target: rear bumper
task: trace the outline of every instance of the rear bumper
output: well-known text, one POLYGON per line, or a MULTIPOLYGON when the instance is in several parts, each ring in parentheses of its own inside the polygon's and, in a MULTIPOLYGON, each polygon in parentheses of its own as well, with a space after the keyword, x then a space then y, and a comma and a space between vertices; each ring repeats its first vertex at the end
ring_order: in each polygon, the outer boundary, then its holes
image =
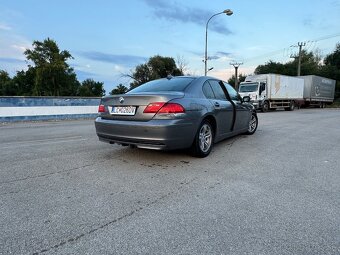
POLYGON ((168 120, 151 120, 146 122, 109 120, 98 117, 95 121, 96 132, 99 139, 101 141, 109 143, 114 143, 128 145, 134 145, 140 148, 163 150, 186 148, 190 147, 194 139, 197 129, 193 123, 182 119, 168 120))

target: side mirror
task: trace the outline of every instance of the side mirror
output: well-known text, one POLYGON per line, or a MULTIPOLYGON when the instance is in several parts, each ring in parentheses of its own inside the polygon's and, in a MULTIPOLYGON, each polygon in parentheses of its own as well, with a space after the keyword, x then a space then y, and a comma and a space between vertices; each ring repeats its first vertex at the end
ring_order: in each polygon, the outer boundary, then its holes
POLYGON ((248 102, 246 103, 250 102, 250 97, 248 96, 244 96, 242 100, 244 102, 248 102))

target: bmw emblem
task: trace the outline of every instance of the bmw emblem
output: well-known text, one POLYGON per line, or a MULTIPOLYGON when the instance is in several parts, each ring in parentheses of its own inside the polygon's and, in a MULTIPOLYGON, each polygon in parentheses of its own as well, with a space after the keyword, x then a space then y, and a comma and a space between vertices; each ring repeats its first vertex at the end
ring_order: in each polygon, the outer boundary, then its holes
POLYGON ((123 97, 119 97, 119 101, 121 104, 124 103, 124 98, 123 97))

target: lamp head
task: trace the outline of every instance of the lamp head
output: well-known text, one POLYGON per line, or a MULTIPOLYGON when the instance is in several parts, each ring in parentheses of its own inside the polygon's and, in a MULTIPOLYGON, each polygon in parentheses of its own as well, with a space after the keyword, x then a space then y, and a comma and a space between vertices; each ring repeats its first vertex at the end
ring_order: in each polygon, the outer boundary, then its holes
POLYGON ((229 9, 227 9, 222 12, 226 14, 226 15, 231 16, 233 13, 233 11, 229 9))

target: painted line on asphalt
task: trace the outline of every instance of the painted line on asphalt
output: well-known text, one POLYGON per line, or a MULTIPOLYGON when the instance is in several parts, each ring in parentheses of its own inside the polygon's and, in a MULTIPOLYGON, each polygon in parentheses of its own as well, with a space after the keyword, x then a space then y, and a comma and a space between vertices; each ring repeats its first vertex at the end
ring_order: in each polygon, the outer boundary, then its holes
POLYGON ((61 115, 84 114, 93 114, 97 113, 98 109, 98 106, 42 106, 44 107, 36 106, 32 106, 30 107, 0 107, 0 117, 17 117, 28 116, 61 115))

